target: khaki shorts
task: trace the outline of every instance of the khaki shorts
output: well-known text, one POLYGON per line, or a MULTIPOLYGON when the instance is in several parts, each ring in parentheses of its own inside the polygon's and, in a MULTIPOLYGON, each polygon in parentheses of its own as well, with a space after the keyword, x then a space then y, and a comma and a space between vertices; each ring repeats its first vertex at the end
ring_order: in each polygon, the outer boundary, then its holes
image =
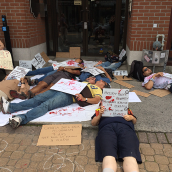
POLYGON ((2 91, 0 89, 0 100, 2 96, 5 97, 6 100, 8 100, 8 96, 2 91))

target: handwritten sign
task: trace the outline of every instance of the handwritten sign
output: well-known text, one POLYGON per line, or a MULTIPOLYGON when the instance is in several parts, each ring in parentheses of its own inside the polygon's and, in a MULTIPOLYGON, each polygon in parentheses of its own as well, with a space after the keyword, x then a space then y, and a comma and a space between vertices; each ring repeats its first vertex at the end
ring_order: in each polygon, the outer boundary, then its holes
POLYGON ((113 75, 120 76, 125 76, 123 75, 128 76, 128 74, 127 70, 117 70, 113 72, 115 74, 113 75))
POLYGON ((49 89, 51 89, 63 92, 74 95, 79 93, 86 87, 87 83, 84 83, 73 80, 65 79, 63 78, 61 79, 54 85, 49 89))
POLYGON ((104 88, 103 91, 103 96, 102 94, 103 100, 103 106, 105 106, 105 110, 102 116, 107 117, 121 116, 122 117, 128 113, 128 105, 129 93, 129 89, 114 89, 104 88))
POLYGON ((84 72, 88 72, 92 74, 94 76, 104 73, 103 71, 97 68, 93 67, 94 68, 86 68, 81 71, 84 72))
POLYGON ((122 58, 126 53, 127 52, 123 49, 119 55, 119 60, 123 59, 122 58))
POLYGON ((32 62, 27 60, 19 60, 19 66, 22 67, 29 69, 32 71, 32 62))
POLYGON ((81 143, 81 137, 82 125, 80 124, 65 124, 63 125, 43 125, 42 128, 37 144, 37 146, 42 145, 80 145, 81 143))
POLYGON ((32 65, 37 69, 42 68, 45 63, 46 63, 42 57, 40 53, 39 53, 37 54, 36 54, 34 59, 32 59, 32 65))
POLYGON ((2 68, 8 70, 13 70, 13 66, 12 62, 11 53, 9 51, 5 50, 0 50, 0 68, 2 68))
POLYGON ((9 74, 6 80, 8 80, 15 79, 20 80, 20 78, 23 78, 29 71, 30 70, 22 67, 16 66, 14 70, 9 74))

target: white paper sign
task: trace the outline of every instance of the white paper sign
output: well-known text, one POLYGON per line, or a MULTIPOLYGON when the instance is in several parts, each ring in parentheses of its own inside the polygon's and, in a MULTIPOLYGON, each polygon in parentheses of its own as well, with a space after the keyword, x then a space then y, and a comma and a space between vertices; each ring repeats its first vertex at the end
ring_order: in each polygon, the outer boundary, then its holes
POLYGON ((75 95, 79 93, 86 87, 87 83, 84 83, 73 80, 65 79, 63 78, 59 80, 56 84, 51 87, 51 89, 63 92, 70 94, 75 95))
POLYGON ((165 73, 163 76, 168 78, 172 79, 172 74, 165 73))
POLYGON ((161 58, 165 58, 165 53, 161 53, 160 59, 161 58))
POLYGON ((15 79, 20 80, 20 78, 23 78, 29 71, 30 70, 22 67, 16 66, 14 70, 9 74, 6 80, 8 80, 15 79))
POLYGON ((94 68, 86 68, 81 71, 84 72, 88 72, 92 74, 94 76, 104 73, 103 71, 97 68, 93 67, 94 68))
POLYGON ((32 71, 32 61, 24 60, 19 60, 19 66, 22 67, 29 69, 32 71))
POLYGON ((122 58, 126 53, 127 52, 123 49, 119 55, 119 60, 123 59, 122 58))
POLYGON ((128 76, 128 74, 127 70, 117 70, 113 72, 115 74, 113 75, 120 76, 125 76, 123 75, 128 76))
POLYGON ((42 57, 40 53, 39 53, 37 54, 36 54, 34 59, 32 59, 32 62, 31 62, 33 66, 37 69, 42 68, 45 63, 46 63, 42 57))
POLYGON ((114 89, 104 88, 103 91, 103 96, 102 94, 103 100, 103 106, 105 106, 105 110, 102 116, 107 117, 121 116, 122 117, 128 113, 128 105, 129 93, 129 89, 114 89))

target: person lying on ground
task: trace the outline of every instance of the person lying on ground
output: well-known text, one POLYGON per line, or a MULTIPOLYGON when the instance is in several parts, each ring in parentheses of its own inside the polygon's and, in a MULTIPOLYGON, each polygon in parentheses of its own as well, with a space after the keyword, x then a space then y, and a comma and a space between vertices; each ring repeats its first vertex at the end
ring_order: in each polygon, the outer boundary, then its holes
POLYGON ((21 78, 20 81, 16 79, 8 80, 6 80, 7 76, 0 82, 0 99, 2 96, 5 97, 7 99, 8 99, 12 100, 13 98, 10 94, 10 90, 13 89, 14 91, 19 93, 22 94, 22 92, 25 92, 29 90, 30 88, 29 83, 28 85, 28 80, 25 78, 21 78), (17 86, 19 85, 20 82, 21 84, 21 86, 17 86))
POLYGON ((100 66, 101 66, 105 69, 111 69, 113 71, 117 70, 123 63, 127 58, 127 56, 125 56, 121 59, 123 60, 121 60, 117 63, 112 63, 108 61, 104 62, 100 61, 95 65, 95 67, 100 66))
POLYGON ((75 76, 79 76, 80 74, 80 70, 78 69, 70 69, 63 67, 59 67, 59 68, 54 74, 48 75, 45 79, 44 77, 43 81, 40 81, 37 86, 36 86, 30 90, 24 93, 20 94, 17 93, 12 90, 10 91, 10 95, 15 98, 25 99, 28 98, 28 99, 32 98, 36 95, 42 93, 43 93, 48 90, 62 78, 69 79, 75 79, 75 76))
MULTIPOLYGON (((98 125, 99 127, 98 135, 97 135, 95 143, 95 158, 96 162, 102 162, 103 160, 102 166, 103 172, 116 172, 117 170, 117 165, 116 160, 123 161, 123 168, 124 172, 139 172, 138 164, 136 163, 142 163, 142 162, 139 150, 139 141, 134 130, 134 125, 136 122, 136 117, 133 115, 128 115, 128 114, 122 117, 101 117, 104 112, 104 108, 102 105, 98 116, 94 115, 93 114, 91 124, 94 126, 98 125)), ((129 112, 131 112, 130 109, 129 112)), ((133 113, 128 113, 131 114, 133 113)))
POLYGON ((65 93, 54 90, 49 90, 41 94, 37 95, 31 99, 18 103, 9 103, 3 96, 1 99, 0 104, 2 111, 4 114, 18 112, 18 111, 32 109, 29 111, 25 114, 18 115, 11 118, 9 120, 10 125, 14 128, 16 128, 21 124, 25 124, 34 119, 44 115, 45 114, 49 111, 50 111, 57 108, 61 108, 70 105, 75 102, 86 102, 90 104, 95 104, 99 103, 102 98, 102 90, 105 86, 105 82, 101 80, 95 83, 95 85, 89 84, 87 86, 92 96, 92 98, 87 98, 88 96, 83 97, 83 95, 81 94, 76 94, 76 97, 70 94, 65 93))
MULTIPOLYGON (((103 71, 105 75, 102 77, 102 74, 100 74, 95 76, 96 80, 97 81, 102 80, 106 82, 106 83, 110 83, 112 80, 112 79, 108 73, 102 66, 98 66, 97 68, 103 71)), ((79 75, 80 81, 85 81, 86 79, 87 78, 92 75, 90 74, 92 73, 86 72, 81 72, 81 73, 80 77, 79 75)))
MULTIPOLYGON (((38 79, 33 79, 32 81, 32 85, 36 85, 46 77, 55 73, 57 70, 54 70, 53 66, 50 66, 48 67, 37 69, 33 71, 29 71, 26 76, 31 76, 44 74, 44 76, 38 79)), ((82 59, 80 58, 76 58, 75 60, 71 60, 65 61, 67 65, 71 66, 84 68, 84 63, 82 59)))
POLYGON ((144 76, 145 76, 144 81, 142 84, 142 86, 143 86, 147 89, 149 90, 153 88, 163 89, 170 90, 168 91, 172 92, 172 79, 170 78, 165 77, 164 75, 169 73, 157 72, 159 73, 152 73, 152 70, 147 67, 143 67, 142 71, 144 76))

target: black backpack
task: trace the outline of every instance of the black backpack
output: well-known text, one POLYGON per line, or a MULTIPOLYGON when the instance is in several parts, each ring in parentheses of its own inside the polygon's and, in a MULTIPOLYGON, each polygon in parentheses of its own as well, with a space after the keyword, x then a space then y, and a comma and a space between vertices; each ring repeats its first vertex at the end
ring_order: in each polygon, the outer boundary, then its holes
POLYGON ((143 67, 143 62, 135 60, 134 60, 131 65, 130 73, 129 71, 128 77, 132 77, 140 81, 140 82, 143 81, 144 81, 144 76, 142 71, 143 67))

